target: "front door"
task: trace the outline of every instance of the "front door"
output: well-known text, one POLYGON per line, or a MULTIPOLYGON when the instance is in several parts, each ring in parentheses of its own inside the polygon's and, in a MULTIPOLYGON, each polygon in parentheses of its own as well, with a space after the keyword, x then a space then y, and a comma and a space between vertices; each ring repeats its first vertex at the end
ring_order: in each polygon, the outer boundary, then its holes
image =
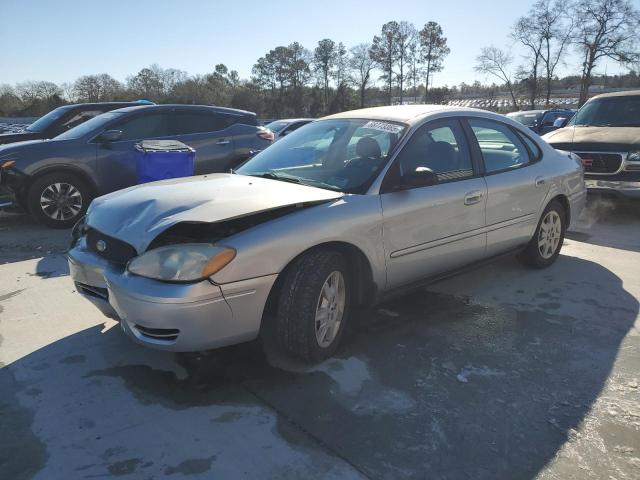
POLYGON ((487 199, 487 256, 503 253, 526 244, 530 239, 537 225, 538 214, 549 189, 549 184, 544 167, 538 160, 542 154, 537 146, 525 136, 517 133, 507 125, 496 121, 476 118, 468 120, 482 155, 485 169, 488 192, 487 199))
POLYGON ((387 288, 394 288, 468 264, 483 257, 486 244, 485 223, 486 185, 473 162, 465 135, 458 119, 432 121, 416 131, 396 158, 383 185, 381 197, 383 216, 383 232, 387 269, 387 288), (402 177, 420 167, 426 167, 434 171, 438 180, 434 185, 412 188, 402 187, 402 177), (399 180, 400 188, 388 186, 399 182, 391 180, 395 175, 399 180))
POLYGON ((172 139, 170 128, 170 112, 158 112, 156 113, 144 113, 129 117, 110 126, 109 130, 119 130, 123 133, 118 141, 108 142, 98 142, 97 147, 97 161, 101 193, 105 193, 131 186, 137 183, 135 144, 146 139, 172 139))

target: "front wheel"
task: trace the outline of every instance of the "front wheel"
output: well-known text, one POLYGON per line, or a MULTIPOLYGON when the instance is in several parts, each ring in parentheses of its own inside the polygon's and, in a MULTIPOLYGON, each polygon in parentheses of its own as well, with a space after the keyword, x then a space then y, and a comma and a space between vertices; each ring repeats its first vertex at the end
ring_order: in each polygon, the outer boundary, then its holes
POLYGON ((328 250, 319 250, 310 252, 297 259, 285 273, 278 300, 276 324, 276 333, 279 343, 286 352, 309 363, 316 363, 332 356, 339 344, 349 315, 351 283, 347 263, 342 254, 328 250))
POLYGON ((564 208, 560 202, 554 200, 548 205, 543 213, 535 233, 525 250, 518 255, 519 260, 526 265, 535 268, 544 268, 552 264, 558 256, 562 247, 566 229, 566 213, 564 208))
POLYGON ((76 175, 61 172, 43 175, 35 180, 28 190, 27 200, 30 213, 36 221, 52 228, 68 228, 74 225, 81 216, 85 213, 92 198, 91 190, 86 183, 76 175))

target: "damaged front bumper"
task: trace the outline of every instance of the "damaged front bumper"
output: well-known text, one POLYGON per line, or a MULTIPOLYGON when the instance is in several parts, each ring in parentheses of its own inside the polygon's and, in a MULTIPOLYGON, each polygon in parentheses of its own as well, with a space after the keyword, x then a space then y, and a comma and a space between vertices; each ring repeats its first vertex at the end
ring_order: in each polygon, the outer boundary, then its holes
POLYGON ((153 348, 178 352, 201 351, 254 340, 259 332, 264 306, 277 274, 221 285, 217 285, 207 280, 194 283, 166 283, 134 275, 89 251, 82 238, 68 254, 70 273, 78 292, 88 299, 105 315, 119 321, 124 332, 136 342, 153 348))

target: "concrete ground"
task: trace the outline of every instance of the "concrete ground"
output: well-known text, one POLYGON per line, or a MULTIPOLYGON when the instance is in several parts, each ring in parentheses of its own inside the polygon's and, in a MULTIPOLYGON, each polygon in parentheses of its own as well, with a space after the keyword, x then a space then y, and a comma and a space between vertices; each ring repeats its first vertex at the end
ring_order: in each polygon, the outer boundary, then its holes
POLYGON ((614 479, 631 479, 640 477, 640 333, 638 320, 640 288, 640 203, 625 205, 594 199, 568 235, 560 259, 543 272, 524 269, 513 259, 502 260, 359 314, 336 358, 309 369, 249 344, 221 350, 204 356, 170 354, 143 349, 125 338, 116 325, 73 291, 64 256, 69 233, 35 227, 25 216, 0 213, 0 479, 61 479, 115 476, 126 478, 245 478, 614 479))

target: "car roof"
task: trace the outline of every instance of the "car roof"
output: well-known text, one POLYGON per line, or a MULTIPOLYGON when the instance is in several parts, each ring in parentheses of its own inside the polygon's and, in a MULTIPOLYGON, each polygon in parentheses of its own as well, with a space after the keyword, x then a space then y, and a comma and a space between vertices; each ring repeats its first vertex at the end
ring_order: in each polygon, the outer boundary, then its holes
POLYGON ((602 94, 592 97, 589 101, 596 99, 612 97, 638 96, 640 96, 640 90, 629 90, 625 91, 611 92, 602 94))
POLYGON ((225 113, 236 115, 247 115, 256 116, 253 112, 236 109, 222 107, 202 105, 171 104, 170 104, 165 104, 161 105, 140 105, 130 106, 111 111, 114 113, 128 113, 146 110, 157 110, 161 111, 166 110, 171 110, 179 107, 182 110, 192 110, 196 111, 198 110, 202 111, 203 110, 212 112, 225 113))
POLYGON ((131 106, 148 105, 137 101, 123 101, 119 102, 92 102, 76 104, 71 104, 62 106, 62 107, 70 110, 73 109, 92 108, 93 107, 97 108, 104 107, 116 107, 120 106, 120 108, 131 106))
POLYGON ((509 116, 513 116, 527 114, 533 114, 544 113, 548 110, 523 110, 521 111, 511 112, 506 115, 509 116))
POLYGON ((295 122, 304 121, 310 122, 314 120, 313 118, 286 118, 282 119, 275 120, 272 122, 284 122, 291 123, 295 122))
POLYGON ((469 108, 440 105, 420 104, 422 105, 402 105, 373 107, 348 111, 324 117, 322 119, 357 118, 393 121, 411 124, 418 122, 423 117, 430 114, 445 112, 467 112, 471 113, 486 112, 485 110, 469 108))

